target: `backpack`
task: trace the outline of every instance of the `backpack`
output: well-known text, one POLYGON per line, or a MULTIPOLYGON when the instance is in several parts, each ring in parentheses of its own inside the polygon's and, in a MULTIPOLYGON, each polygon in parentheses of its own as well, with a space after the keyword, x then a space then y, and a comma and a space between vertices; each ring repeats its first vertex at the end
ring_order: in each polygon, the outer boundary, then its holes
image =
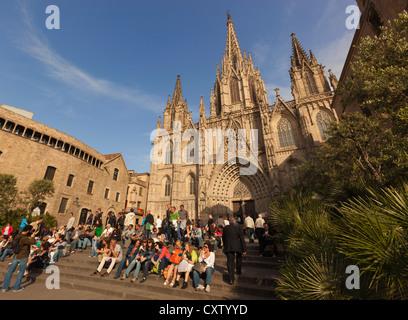
POLYGON ((14 239, 12 242, 11 248, 15 254, 19 254, 21 252, 21 248, 19 243, 22 238, 21 237, 17 239, 14 239))

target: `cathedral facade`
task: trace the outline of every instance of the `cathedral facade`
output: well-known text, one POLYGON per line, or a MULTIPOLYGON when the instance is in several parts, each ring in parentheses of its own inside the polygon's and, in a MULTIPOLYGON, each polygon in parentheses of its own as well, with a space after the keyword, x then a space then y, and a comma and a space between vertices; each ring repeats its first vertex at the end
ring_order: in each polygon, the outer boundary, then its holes
POLYGON ((216 81, 211 91, 210 116, 206 118, 206 109, 202 97, 199 110, 200 116, 199 122, 194 122, 188 109, 187 101, 183 99, 180 76, 177 79, 173 97, 169 96, 163 116, 163 122, 159 117, 155 139, 153 144, 157 154, 163 161, 152 161, 151 168, 147 208, 155 215, 163 215, 169 202, 178 209, 182 204, 193 219, 201 216, 205 221, 209 214, 218 217, 218 215, 244 217, 245 212, 253 216, 267 211, 271 201, 285 192, 297 182, 296 165, 327 138, 325 130, 330 122, 338 118, 332 106, 333 90, 337 85, 337 78, 329 71, 329 79, 313 53, 307 54, 293 33, 292 42, 293 51, 289 73, 291 77, 293 101, 284 101, 276 88, 276 102, 268 104, 266 88, 259 69, 255 69, 251 54, 241 50, 231 17, 228 13, 226 47, 221 66, 217 65, 216 81), (245 152, 244 156, 229 153, 228 147, 232 140, 245 152), (252 164, 256 163, 256 170, 249 174, 242 174, 242 169, 252 164), (220 142, 207 132, 222 132, 224 139, 220 142), (194 132, 198 135, 189 135, 180 140, 179 133, 194 132), (168 139, 163 145, 163 136, 160 132, 168 133, 168 139), (251 148, 254 137, 257 141, 256 150, 251 148), (183 154, 177 156, 177 150, 183 150, 183 154), (256 132, 256 137, 251 136, 250 132, 256 132))

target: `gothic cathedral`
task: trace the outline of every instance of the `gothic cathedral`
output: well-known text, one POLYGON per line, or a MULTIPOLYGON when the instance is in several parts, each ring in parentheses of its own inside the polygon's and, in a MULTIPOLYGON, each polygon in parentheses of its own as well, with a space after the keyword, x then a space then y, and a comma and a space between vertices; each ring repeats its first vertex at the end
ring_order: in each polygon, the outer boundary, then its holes
MULTIPOLYGON (((164 214, 169 202, 178 209, 182 203, 193 220, 200 216, 205 221, 209 215, 238 216, 242 219, 245 212, 253 216, 259 213, 267 212, 270 202, 297 183, 296 165, 327 138, 325 131, 329 122, 338 118, 331 105, 333 96, 332 88, 336 90, 337 78, 330 72, 330 84, 323 67, 317 60, 311 50, 308 56, 293 33, 292 36, 293 53, 289 72, 291 80, 293 100, 284 102, 276 88, 276 101, 272 104, 268 104, 265 86, 259 70, 255 68, 250 53, 241 52, 231 17, 228 13, 226 49, 222 61, 221 68, 217 64, 217 73, 214 87, 211 91, 210 116, 206 117, 205 107, 202 97, 199 110, 200 120, 195 124, 187 107, 187 101, 183 99, 180 76, 178 76, 173 97, 169 97, 163 116, 163 124, 160 117, 157 126, 158 130, 165 129, 170 137, 168 147, 164 152, 162 163, 152 163, 147 207, 155 216, 164 214), (227 150, 228 136, 223 142, 222 146, 206 143, 206 139, 215 139, 207 133, 219 129, 223 132, 247 132, 244 150, 250 152, 250 130, 256 128, 258 145, 254 152, 257 162, 257 169, 254 174, 242 175, 240 169, 246 166, 239 161, 232 161, 227 150), (176 161, 174 154, 174 148, 177 130, 183 132, 190 131, 199 133, 201 144, 194 138, 180 141, 181 150, 187 150, 188 156, 181 156, 184 160, 189 157, 198 161, 176 161), (209 145, 214 156, 214 161, 203 161, 209 145), (215 161, 215 157, 222 154, 223 161, 215 161), (220 148, 225 148, 224 152, 220 153, 220 148), (174 126, 178 122, 178 129, 174 126)), ((153 145, 158 144, 162 138, 157 136, 153 145)))

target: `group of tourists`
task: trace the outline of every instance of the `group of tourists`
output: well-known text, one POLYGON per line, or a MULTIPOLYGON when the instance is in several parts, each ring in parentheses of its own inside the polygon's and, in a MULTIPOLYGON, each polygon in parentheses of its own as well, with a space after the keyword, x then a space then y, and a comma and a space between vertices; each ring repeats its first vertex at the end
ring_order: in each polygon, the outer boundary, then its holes
MULTIPOLYGON (((21 224, 18 234, 13 238, 11 224, 5 226, 0 237, 0 263, 8 256, 14 256, 4 281, 2 291, 9 291, 11 276, 19 265, 19 273, 12 291, 19 291, 25 288, 20 286, 22 278, 30 273, 33 268, 45 268, 51 264, 57 263, 61 258, 90 248, 90 257, 98 260, 96 269, 90 276, 108 277, 116 267, 114 279, 126 280, 130 278, 131 283, 144 283, 150 274, 156 274, 163 279, 163 285, 175 288, 179 286, 183 289, 188 288, 188 281, 191 276, 194 289, 209 292, 215 267, 215 252, 220 246, 227 257, 228 283, 234 284, 234 273, 241 274, 242 257, 246 252, 243 230, 235 218, 224 218, 221 214, 215 221, 210 214, 207 223, 203 222, 199 216, 197 220, 192 219, 182 204, 178 210, 169 203, 165 214, 154 218, 149 209, 145 214, 141 224, 135 222, 136 216, 132 208, 128 213, 120 212, 117 218, 113 212, 108 213, 105 222, 100 208, 94 213, 89 210, 85 223, 75 224, 74 214, 70 213, 67 225, 45 229, 42 215, 35 223, 28 224, 27 219, 21 216, 21 224), (200 281, 203 277, 205 286, 200 281)), ((254 242, 254 235, 259 239, 261 255, 272 234, 266 230, 267 226, 261 216, 254 222, 248 215, 243 223, 250 242, 254 242), (260 231, 262 225, 264 231, 260 231)))

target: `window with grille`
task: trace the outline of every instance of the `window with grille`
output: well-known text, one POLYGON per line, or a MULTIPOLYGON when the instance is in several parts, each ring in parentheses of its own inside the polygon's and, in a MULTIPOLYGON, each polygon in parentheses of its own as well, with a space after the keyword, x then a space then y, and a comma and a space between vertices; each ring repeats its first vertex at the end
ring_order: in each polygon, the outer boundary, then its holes
POLYGON ((296 146, 296 141, 292 125, 291 124, 286 118, 282 118, 278 123, 278 131, 280 146, 281 148, 287 147, 296 146))
POLYGON ((44 177, 44 180, 48 180, 52 181, 54 178, 56 170, 56 168, 51 166, 48 166, 44 177))
POLYGON ((165 183, 165 196, 170 196, 170 179, 167 179, 165 183))
POLYGON ((74 175, 70 174, 68 178, 67 185, 68 187, 72 187, 73 182, 74 178, 74 175))
POLYGON ((88 194, 92 195, 93 194, 94 182, 95 181, 89 181, 87 193, 88 194))
POLYGON ((58 213, 62 214, 60 213, 65 213, 68 201, 68 198, 62 198, 58 212, 58 213))
POLYGON ((328 131, 328 127, 331 121, 330 116, 325 112, 321 111, 317 114, 316 119, 316 121, 318 125, 320 133, 321 136, 323 140, 325 140, 329 138, 329 136, 327 132, 328 131))
POLYGON ((118 179, 119 169, 116 168, 114 169, 113 180, 117 181, 118 179))

